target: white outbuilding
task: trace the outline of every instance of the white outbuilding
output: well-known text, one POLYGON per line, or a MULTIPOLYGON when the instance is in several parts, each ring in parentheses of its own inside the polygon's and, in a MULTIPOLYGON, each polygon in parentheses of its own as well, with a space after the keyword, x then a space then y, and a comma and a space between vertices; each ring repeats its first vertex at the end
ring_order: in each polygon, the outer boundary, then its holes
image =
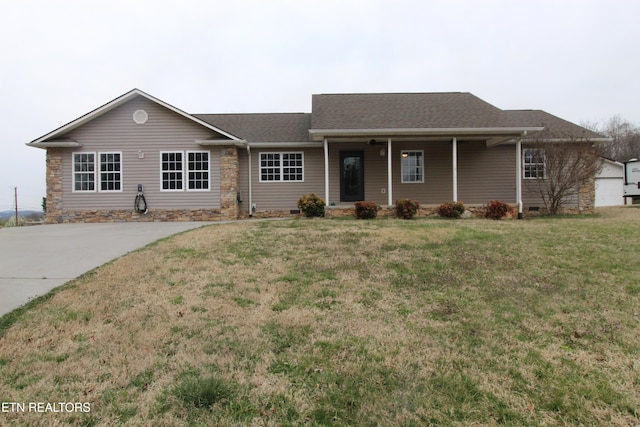
POLYGON ((625 205, 623 194, 624 185, 623 172, 623 164, 609 159, 604 159, 602 168, 595 178, 595 207, 625 205))

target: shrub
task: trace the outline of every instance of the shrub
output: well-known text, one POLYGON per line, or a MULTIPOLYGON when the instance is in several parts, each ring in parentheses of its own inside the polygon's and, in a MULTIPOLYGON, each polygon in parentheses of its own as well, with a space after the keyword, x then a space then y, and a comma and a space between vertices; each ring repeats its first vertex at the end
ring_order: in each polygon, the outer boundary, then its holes
POLYGON ((485 217, 490 219, 499 220, 507 215, 510 209, 509 205, 501 201, 497 200, 493 200, 488 203, 486 212, 485 213, 485 217))
POLYGON ((417 213, 419 208, 419 204, 417 201, 410 199, 397 200, 395 206, 395 213, 396 217, 406 219, 412 219, 417 213))
POLYGON ((465 208, 463 202, 446 202, 441 204, 438 208, 437 212, 439 216, 449 218, 460 218, 464 212, 465 208))
POLYGON ((303 214, 307 217, 324 217, 325 213, 325 208, 326 204, 324 200, 312 193, 303 196, 298 200, 297 205, 303 214))
POLYGON ((355 214, 357 219, 372 219, 377 217, 377 213, 381 208, 377 203, 373 202, 364 201, 360 201, 355 203, 355 214))

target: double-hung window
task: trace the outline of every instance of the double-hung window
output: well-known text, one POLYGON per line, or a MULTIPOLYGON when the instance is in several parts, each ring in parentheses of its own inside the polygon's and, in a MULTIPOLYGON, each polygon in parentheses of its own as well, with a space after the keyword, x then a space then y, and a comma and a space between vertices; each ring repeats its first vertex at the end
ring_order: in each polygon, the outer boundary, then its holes
POLYGON ((99 153, 99 161, 100 191, 122 191, 121 157, 122 157, 121 153, 115 152, 110 153, 99 153))
POLYGON ((86 152, 77 152, 73 154, 73 192, 93 192, 98 191, 103 192, 118 191, 122 191, 122 153, 118 152, 106 152, 102 153, 86 152))
POLYGON ((293 182, 300 182, 304 181, 304 152, 268 152, 266 153, 260 153, 260 182, 280 182, 284 181, 293 182))
POLYGON ((209 151, 193 151, 191 152, 187 152, 187 190, 200 190, 204 191, 209 190, 209 151))
POLYGON ((182 191, 184 179, 183 174, 183 152, 180 151, 176 152, 161 152, 161 189, 167 191, 182 191))
POLYGON ((95 153, 73 153, 73 192, 94 192, 96 189, 95 182, 96 178, 95 169, 95 153))
POLYGON ((185 153, 181 151, 174 152, 161 152, 161 189, 164 191, 185 191, 209 191, 210 187, 210 155, 209 151, 187 151, 185 157, 185 153))
POLYGON ((528 179, 545 179, 545 151, 542 149, 523 149, 523 178, 528 179))
POLYGON ((407 150, 403 150, 401 153, 401 183, 424 183, 424 156, 422 150, 411 151, 407 150))

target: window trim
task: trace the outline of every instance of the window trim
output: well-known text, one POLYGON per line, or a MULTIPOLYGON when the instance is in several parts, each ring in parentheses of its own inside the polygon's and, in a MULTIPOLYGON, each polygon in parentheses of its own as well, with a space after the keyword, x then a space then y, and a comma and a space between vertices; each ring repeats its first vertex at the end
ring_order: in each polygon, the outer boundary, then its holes
POLYGON ((72 152, 72 166, 71 164, 72 172, 72 193, 93 193, 97 192, 97 188, 96 163, 96 159, 97 155, 96 152, 72 152), (76 172, 75 168, 76 162, 76 155, 89 155, 93 155, 93 174, 93 189, 91 190, 76 189, 76 174, 85 174, 90 175, 90 172, 76 172))
MULTIPOLYGON (((185 177, 184 175, 186 185, 184 189, 191 192, 204 192, 211 191, 211 150, 190 150, 186 151, 186 155, 184 158, 184 162, 187 166, 182 168, 186 171, 185 177), (189 186, 190 181, 189 177, 189 173, 192 172, 189 168, 189 154, 198 154, 201 153, 207 153, 207 170, 206 168, 207 178, 206 180, 207 184, 207 188, 198 188, 190 189, 189 186)), ((195 170, 193 172, 202 172, 204 171, 195 170)))
POLYGON ((305 166, 304 151, 264 151, 258 153, 258 167, 259 183, 301 183, 305 182, 305 166), (262 167, 262 155, 276 154, 279 155, 279 160, 280 164, 278 167, 278 175, 279 179, 275 180, 263 180, 263 169, 272 168, 270 167, 262 167), (284 170, 285 168, 289 168, 292 166, 284 166, 284 160, 283 158, 285 154, 288 155, 300 155, 301 166, 293 166, 301 169, 301 179, 293 179, 287 180, 283 179, 285 175, 284 170))
MULTIPOLYGON (((425 167, 424 154, 424 150, 412 150, 406 149, 408 150, 401 150, 400 154, 401 158, 400 172, 401 178, 401 184, 423 184, 425 181, 425 167), (419 166, 421 169, 421 179, 413 181, 405 181, 405 175, 404 170, 405 166, 402 161, 404 153, 406 153, 408 158, 412 153, 420 153, 421 165, 419 166)), ((410 166, 414 168, 418 166, 416 166, 410 166)))
MULTIPOLYGON (((103 193, 114 193, 123 192, 124 183, 123 176, 123 153, 120 151, 111 151, 107 152, 98 152, 96 158, 97 166, 96 170, 97 178, 97 191, 103 193), (101 157, 103 155, 108 155, 110 154, 117 154, 120 156, 119 161, 120 168, 118 172, 120 176, 119 180, 120 186, 120 190, 102 190, 102 172, 101 168, 103 163, 102 164, 101 157)), ((109 173, 108 171, 105 173, 109 173)))
MULTIPOLYGON (((184 165, 185 159, 185 152, 181 150, 169 151, 160 151, 159 161, 160 183, 160 192, 181 192, 185 191, 185 169, 184 165), (163 155, 166 154, 178 154, 178 152, 181 156, 181 160, 179 164, 181 167, 180 171, 181 175, 181 188, 178 189, 164 188, 164 177, 163 175, 165 171, 163 169, 163 155)), ((174 180, 177 182, 179 180, 174 180)))
POLYGON ((522 178, 528 180, 541 180, 546 179, 546 151, 542 148, 522 148, 522 178), (527 162, 526 159, 527 158, 526 153, 529 151, 540 152, 542 155, 542 163, 538 162, 533 163, 531 162, 527 162), (526 176, 527 172, 527 165, 537 165, 536 171, 540 165, 542 165, 542 176, 526 176))

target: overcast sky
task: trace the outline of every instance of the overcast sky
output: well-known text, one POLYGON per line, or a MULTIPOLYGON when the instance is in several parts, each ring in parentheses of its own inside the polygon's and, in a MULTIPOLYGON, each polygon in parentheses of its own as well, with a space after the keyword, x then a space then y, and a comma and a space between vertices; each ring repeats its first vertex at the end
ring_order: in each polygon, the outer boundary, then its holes
POLYGON ((535 1, 461 0, 436 1, 422 0, 328 0, 132 1, 0 0, 0 120, 2 131, 0 166, 0 210, 13 208, 13 186, 18 186, 19 207, 38 209, 45 192, 45 151, 23 145, 136 87, 189 113, 258 112, 311 112, 311 94, 326 93, 467 91, 502 109, 541 109, 576 123, 605 120, 616 114, 640 125, 640 32, 637 21, 640 16, 640 2, 631 0, 539 0, 535 1))

